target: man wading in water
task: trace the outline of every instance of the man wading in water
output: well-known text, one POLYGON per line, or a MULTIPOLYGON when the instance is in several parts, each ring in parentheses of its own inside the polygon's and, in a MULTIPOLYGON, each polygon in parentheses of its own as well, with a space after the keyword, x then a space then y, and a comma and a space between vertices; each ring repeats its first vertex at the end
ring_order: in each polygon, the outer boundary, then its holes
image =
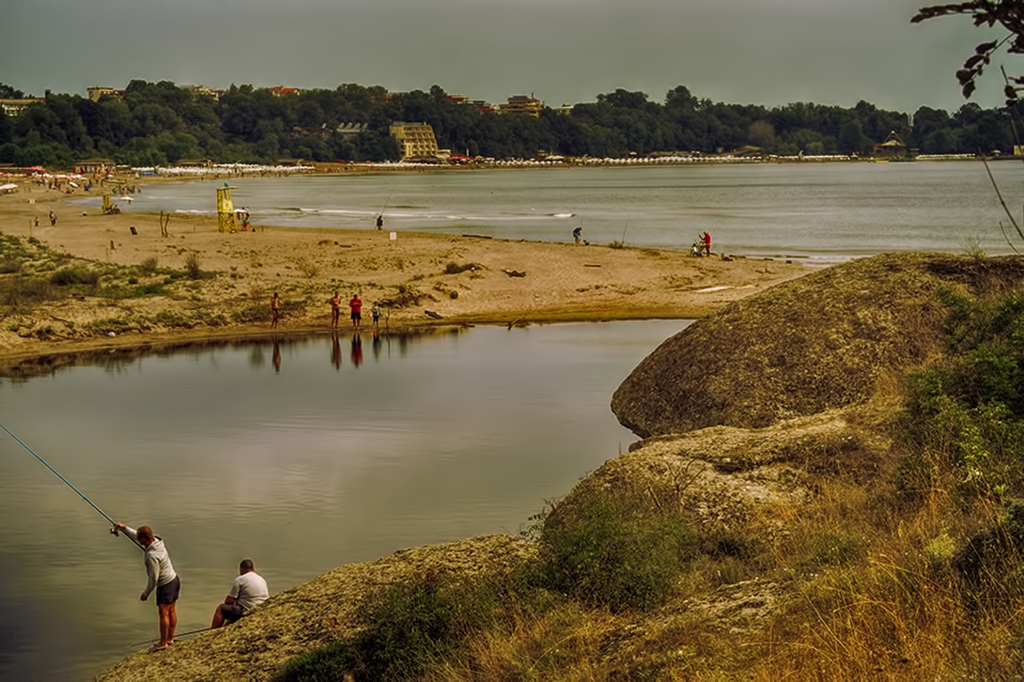
POLYGON ((180 581, 175 572, 161 538, 154 535, 152 530, 147 526, 140 526, 137 531, 121 523, 115 523, 115 528, 123 532, 145 549, 144 560, 149 582, 140 597, 140 601, 146 601, 152 591, 156 588, 160 636, 159 644, 152 647, 151 651, 165 650, 174 641, 177 619, 175 606, 180 592, 180 581))

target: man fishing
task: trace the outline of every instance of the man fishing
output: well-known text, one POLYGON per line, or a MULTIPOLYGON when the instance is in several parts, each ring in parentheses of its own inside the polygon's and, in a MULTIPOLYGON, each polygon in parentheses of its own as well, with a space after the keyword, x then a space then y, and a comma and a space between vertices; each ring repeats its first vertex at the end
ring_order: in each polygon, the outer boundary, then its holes
POLYGON ((152 647, 152 651, 164 650, 173 642, 177 623, 176 604, 180 591, 180 580, 175 572, 161 537, 155 536, 149 526, 140 526, 137 530, 129 527, 122 523, 114 523, 115 529, 123 532, 144 549, 144 561, 148 577, 147 586, 140 596, 140 601, 146 601, 155 588, 157 597, 160 638, 159 643, 152 647))

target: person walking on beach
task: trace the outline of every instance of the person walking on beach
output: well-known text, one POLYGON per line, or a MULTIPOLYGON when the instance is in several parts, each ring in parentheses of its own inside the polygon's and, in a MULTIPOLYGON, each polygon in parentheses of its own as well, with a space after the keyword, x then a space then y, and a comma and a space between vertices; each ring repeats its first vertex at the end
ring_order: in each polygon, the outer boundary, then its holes
POLYGON ((333 297, 328 302, 331 306, 331 312, 332 316, 330 325, 332 329, 336 329, 338 327, 340 315, 340 309, 341 301, 339 292, 335 290, 333 297))
POLYGON ((255 572, 253 563, 251 559, 243 559, 239 566, 239 573, 223 603, 220 604, 214 614, 211 629, 216 629, 238 620, 251 609, 269 598, 269 591, 265 579, 255 572))
POLYGON ((572 231, 572 235, 574 239, 574 244, 579 245, 583 228, 579 226, 572 231))
POLYGON ((384 222, 383 219, 383 215, 379 214, 376 219, 376 229, 378 230, 382 230, 384 222))
POLYGON ((56 222, 57 222, 57 218, 53 210, 49 210, 49 219, 51 226, 55 226, 56 222))
POLYGON ((123 532, 145 549, 144 560, 148 578, 148 583, 140 597, 140 601, 146 601, 155 588, 157 599, 160 638, 158 644, 152 647, 152 651, 164 650, 173 642, 177 624, 176 605, 180 592, 180 580, 175 572, 161 537, 155 535, 149 526, 140 526, 137 530, 129 527, 122 523, 115 523, 115 528, 123 532))
POLYGON ((279 323, 280 313, 280 298, 278 292, 275 292, 270 302, 272 315, 272 319, 271 328, 277 328, 279 323))
POLYGON ((363 303, 356 292, 349 301, 350 313, 353 329, 358 330, 361 324, 361 310, 363 303))
POLYGON ((711 247, 712 241, 710 233, 705 230, 702 235, 704 246, 705 256, 710 257, 711 255, 711 247))

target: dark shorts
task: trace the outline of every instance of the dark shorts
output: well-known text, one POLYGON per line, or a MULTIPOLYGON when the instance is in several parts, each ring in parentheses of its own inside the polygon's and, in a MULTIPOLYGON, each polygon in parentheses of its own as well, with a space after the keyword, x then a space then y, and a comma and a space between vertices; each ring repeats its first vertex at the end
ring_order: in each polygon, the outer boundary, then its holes
POLYGON ((244 614, 244 612, 237 602, 236 603, 228 604, 222 603, 220 606, 220 611, 226 622, 233 622, 239 620, 244 614))
POLYGON ((164 585, 158 585, 156 590, 157 600, 157 604, 173 604, 178 600, 180 592, 180 579, 176 576, 172 581, 164 585))
POLYGON ((351 319, 354 320, 361 320, 361 312, 352 312, 351 315, 351 319))

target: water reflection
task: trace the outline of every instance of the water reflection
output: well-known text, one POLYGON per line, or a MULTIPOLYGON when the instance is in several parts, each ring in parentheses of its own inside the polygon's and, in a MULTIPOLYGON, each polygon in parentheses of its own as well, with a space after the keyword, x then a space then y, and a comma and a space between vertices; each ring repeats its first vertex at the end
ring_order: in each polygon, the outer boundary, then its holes
MULTIPOLYGON (((248 352, 250 366, 257 369, 264 365, 266 347, 271 347, 272 365, 280 373, 282 362, 282 348, 296 350, 313 343, 317 343, 321 336, 313 334, 289 337, 275 335, 270 337, 222 340, 212 339, 140 348, 129 347, 94 350, 35 357, 0 366, 0 377, 14 384, 34 377, 54 375, 70 368, 86 366, 99 367, 113 376, 123 372, 143 358, 151 357, 164 358, 185 356, 198 358, 215 349, 241 349, 248 352)), ((396 339, 400 357, 406 356, 412 342, 441 335, 459 335, 469 328, 428 328, 412 330, 373 332, 373 355, 378 361, 383 351, 389 358, 392 340, 396 339)), ((360 332, 355 332, 351 341, 350 356, 355 367, 361 364, 363 356, 360 332)), ((337 370, 341 364, 340 334, 332 334, 331 363, 337 370), (334 343, 340 344, 336 349, 334 343)))
POLYGON ((340 341, 337 334, 332 334, 331 357, 331 363, 335 368, 336 370, 340 371, 342 360, 342 354, 340 341))
POLYGON ((357 368, 362 364, 363 358, 362 344, 359 332, 356 332, 353 336, 351 342, 351 360, 354 367, 357 368))

